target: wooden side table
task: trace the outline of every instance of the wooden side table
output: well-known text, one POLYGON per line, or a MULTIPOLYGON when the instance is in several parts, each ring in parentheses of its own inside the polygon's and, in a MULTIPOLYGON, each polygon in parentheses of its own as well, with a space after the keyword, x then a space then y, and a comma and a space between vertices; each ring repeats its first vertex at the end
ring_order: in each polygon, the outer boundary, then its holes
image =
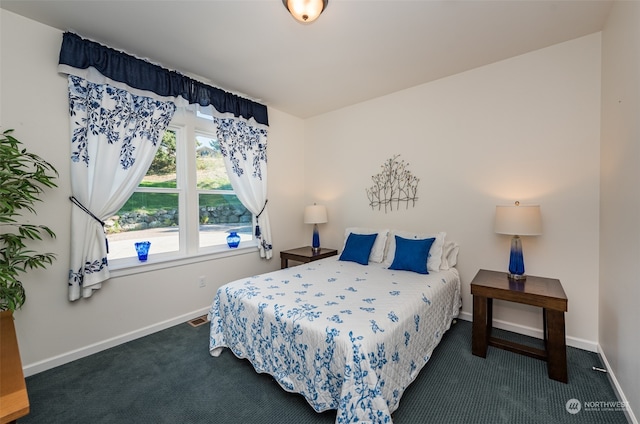
POLYGON ((281 269, 288 268, 288 261, 291 260, 303 263, 307 263, 332 256, 337 255, 337 250, 333 249, 321 248, 319 252, 314 253, 312 247, 308 246, 282 251, 280 252, 281 264, 281 269))
POLYGON ((477 356, 486 357, 487 347, 492 346, 546 361, 550 378, 564 383, 568 383, 566 353, 565 326, 564 313, 568 310, 567 306, 568 300, 559 280, 532 276, 527 276, 525 281, 510 280, 507 273, 494 271, 480 270, 471 282, 471 291, 473 299, 472 353, 477 356), (543 318, 544 350, 516 343, 491 336, 492 324, 492 309, 493 299, 497 299, 535 306, 543 308, 543 318))

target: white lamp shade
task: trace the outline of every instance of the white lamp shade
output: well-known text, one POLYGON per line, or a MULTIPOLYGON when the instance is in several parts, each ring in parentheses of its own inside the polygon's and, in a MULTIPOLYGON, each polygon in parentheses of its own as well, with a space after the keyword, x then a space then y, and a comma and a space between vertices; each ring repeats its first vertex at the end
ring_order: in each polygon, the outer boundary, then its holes
POLYGON ((526 206, 516 205, 510 206, 496 206, 495 224, 494 229, 495 233, 502 234, 524 236, 533 236, 542 234, 542 226, 540 208, 538 205, 530 205, 526 206))
POLYGON ((310 23, 317 19, 324 10, 327 4, 327 0, 283 0, 283 2, 293 17, 297 20, 303 23, 310 23))
POLYGON ((321 205, 313 205, 305 207, 304 216, 304 223, 309 224, 317 224, 324 223, 328 222, 327 215, 327 211, 325 206, 321 205))

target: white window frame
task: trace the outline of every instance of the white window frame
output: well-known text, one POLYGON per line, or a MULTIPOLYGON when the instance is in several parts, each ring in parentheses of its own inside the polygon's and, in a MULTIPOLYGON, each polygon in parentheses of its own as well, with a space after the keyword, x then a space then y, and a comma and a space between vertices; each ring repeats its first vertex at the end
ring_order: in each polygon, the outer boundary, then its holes
MULTIPOLYGON (((258 242, 254 239, 247 241, 243 240, 238 247, 233 249, 221 244, 213 246, 199 247, 199 208, 198 201, 200 193, 206 194, 221 193, 230 194, 225 190, 197 190, 196 148, 196 136, 216 137, 216 129, 212 121, 204 117, 197 116, 195 111, 178 109, 166 131, 176 131, 176 188, 137 188, 134 192, 165 193, 177 193, 179 198, 178 206, 179 220, 179 251, 154 254, 152 248, 146 262, 141 262, 135 257, 131 257, 109 260, 110 277, 114 277, 210 260, 234 255, 253 253, 258 250, 258 242)), ((252 219, 252 226, 255 226, 255 219, 252 219)))

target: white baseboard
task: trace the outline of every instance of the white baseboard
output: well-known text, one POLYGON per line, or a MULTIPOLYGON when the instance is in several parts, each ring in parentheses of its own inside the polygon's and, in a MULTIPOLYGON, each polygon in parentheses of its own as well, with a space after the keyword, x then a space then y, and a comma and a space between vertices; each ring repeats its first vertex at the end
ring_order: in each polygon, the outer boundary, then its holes
POLYGON ((624 402, 626 406, 625 410, 625 414, 629 422, 633 424, 638 424, 638 420, 632 411, 630 403, 626 397, 615 375, 612 370, 604 352, 598 344, 598 353, 607 371, 607 375, 613 387, 620 402, 624 402))
POLYGON ((208 313, 209 307, 208 307, 158 323, 109 339, 78 349, 44 360, 24 366, 23 370, 25 377, 33 375, 99 352, 119 345, 145 336, 185 322, 208 313))
MULTIPOLYGON (((541 339, 543 339, 543 334, 542 329, 539 329, 512 323, 500 320, 493 319, 493 327, 541 339)), ((598 351, 598 346, 597 342, 591 341, 569 336, 567 336, 566 341, 567 345, 573 347, 597 353, 598 351)), ((473 317, 471 313, 462 311, 459 318, 472 323, 473 317)))

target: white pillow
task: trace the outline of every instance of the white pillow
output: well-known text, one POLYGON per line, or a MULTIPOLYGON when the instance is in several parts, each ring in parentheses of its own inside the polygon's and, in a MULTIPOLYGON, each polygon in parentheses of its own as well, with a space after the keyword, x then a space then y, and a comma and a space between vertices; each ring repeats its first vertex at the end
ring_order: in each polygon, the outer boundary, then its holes
POLYGON ((427 270, 431 272, 435 272, 439 271, 441 266, 444 241, 446 234, 445 232, 431 233, 427 234, 423 233, 418 233, 406 231, 390 230, 388 238, 389 240, 386 258, 384 263, 388 268, 393 262, 395 254, 395 236, 397 236, 408 239, 422 239, 435 238, 435 239, 430 249, 427 261, 427 270))
POLYGON ((345 241, 343 245, 343 251, 347 239, 350 233, 365 235, 374 234, 378 234, 373 245, 369 258, 369 261, 379 263, 383 261, 386 242, 387 237, 389 230, 387 229, 377 229, 354 227, 350 227, 345 229, 345 241))
POLYGON ((457 258, 459 250, 459 245, 456 243, 451 241, 447 241, 443 248, 442 260, 440 270, 447 270, 457 265, 457 258))

